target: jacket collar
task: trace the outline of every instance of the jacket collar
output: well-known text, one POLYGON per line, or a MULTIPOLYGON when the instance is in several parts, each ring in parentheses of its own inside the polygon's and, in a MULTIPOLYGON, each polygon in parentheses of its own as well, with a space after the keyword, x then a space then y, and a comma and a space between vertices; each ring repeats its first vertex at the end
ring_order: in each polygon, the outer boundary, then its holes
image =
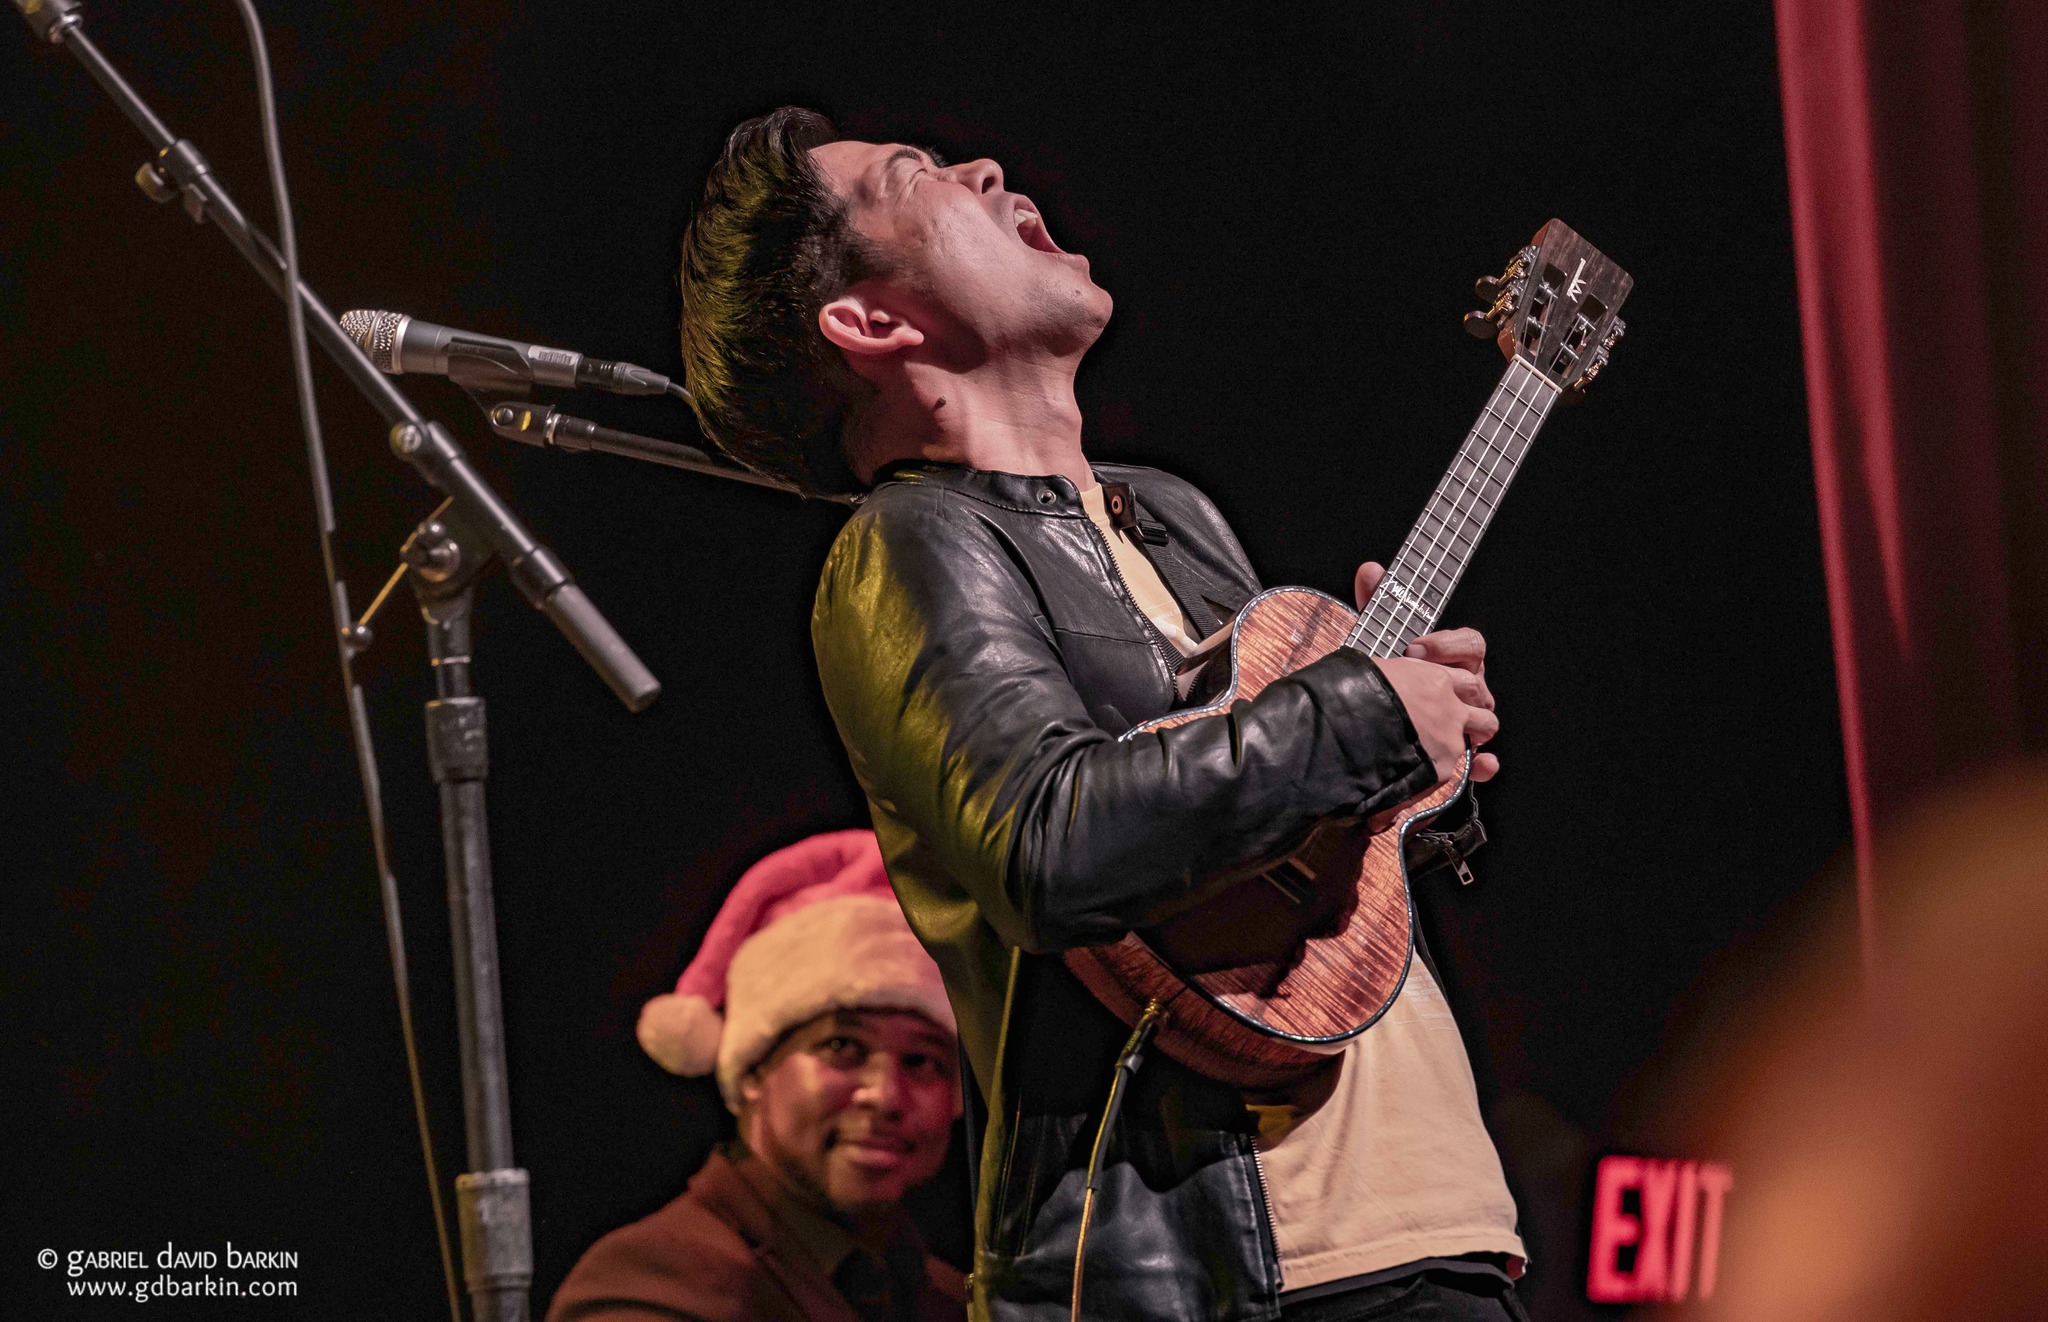
POLYGON ((965 466, 918 460, 900 460, 885 466, 876 473, 874 487, 897 481, 939 486, 976 500, 1016 512, 1086 519, 1077 490, 1067 478, 1057 475, 1024 475, 972 469, 965 466))
MULTIPOLYGON (((802 1250, 823 1275, 830 1276, 858 1246, 852 1236, 836 1222, 785 1194, 775 1173, 736 1139, 721 1155, 729 1171, 740 1178, 755 1203, 749 1214, 759 1211, 774 1228, 775 1237, 802 1250)), ((727 1199, 740 1191, 720 1189, 727 1199)))
POLYGON ((858 1322, 858 1318, 831 1282, 828 1268, 821 1270, 813 1251, 794 1240, 789 1228, 753 1183, 734 1164, 725 1151, 714 1151, 703 1167, 689 1180, 688 1194, 739 1234, 767 1270, 790 1296, 802 1316, 827 1322, 858 1322))
POLYGON ((913 1299, 924 1282, 926 1250, 907 1216, 898 1216, 894 1236, 880 1255, 860 1245, 850 1233, 820 1213, 781 1195, 775 1174, 740 1141, 736 1140, 715 1151, 689 1183, 689 1193, 740 1234, 790 1293, 804 1305, 807 1317, 832 1322, 857 1322, 837 1287, 839 1271, 856 1252, 865 1255, 877 1268, 895 1275, 894 1287, 913 1299))

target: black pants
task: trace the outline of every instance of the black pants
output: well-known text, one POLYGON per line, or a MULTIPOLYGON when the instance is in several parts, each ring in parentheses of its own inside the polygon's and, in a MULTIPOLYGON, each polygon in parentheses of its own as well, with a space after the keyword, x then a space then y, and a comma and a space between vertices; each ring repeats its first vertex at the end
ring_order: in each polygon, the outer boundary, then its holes
POLYGON ((1446 1271, 1428 1271, 1410 1277, 1283 1306, 1281 1322, 1530 1322, 1512 1286, 1494 1276, 1446 1271))

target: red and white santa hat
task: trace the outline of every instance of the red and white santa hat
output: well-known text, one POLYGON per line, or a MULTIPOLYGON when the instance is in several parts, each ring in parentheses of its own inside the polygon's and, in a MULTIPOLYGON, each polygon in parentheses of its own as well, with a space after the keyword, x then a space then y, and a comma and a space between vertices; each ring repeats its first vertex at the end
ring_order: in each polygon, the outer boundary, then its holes
POLYGON ((891 889, 873 831, 848 830, 811 837, 766 856, 744 873, 721 908, 673 992, 647 1001, 638 1020, 637 1037, 648 1054, 670 1072, 691 1077, 715 1073, 728 1108, 738 1111, 738 1080, 769 1053, 787 1031, 831 1010, 859 1008, 915 1011, 951 1033, 957 1028, 938 968, 910 930, 891 889))

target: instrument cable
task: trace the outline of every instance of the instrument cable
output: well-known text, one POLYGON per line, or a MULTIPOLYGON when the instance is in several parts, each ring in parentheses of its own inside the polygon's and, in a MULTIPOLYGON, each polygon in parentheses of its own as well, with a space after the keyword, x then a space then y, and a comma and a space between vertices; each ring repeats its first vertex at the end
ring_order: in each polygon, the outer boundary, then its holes
POLYGON ((252 0, 234 0, 248 33, 255 73, 266 163, 275 204, 285 275, 287 318, 297 396, 316 505, 322 560, 356 759, 366 803, 415 1116, 427 1177, 451 1322, 462 1322, 454 1259, 433 1145, 412 1017, 409 976, 397 883, 390 866, 381 802, 381 787, 362 688, 353 675, 352 658, 361 642, 348 605, 346 587, 337 570, 333 544, 334 520, 331 487, 313 384, 302 300, 299 296, 299 268, 295 229, 283 164, 271 68, 261 24, 252 0))
POLYGON ((1112 1125, 1121 1108, 1128 1085, 1142 1063, 1144 1046, 1164 1013, 1162 1003, 1156 998, 1148 1001, 1113 1068, 1111 1087, 1092 1146, 1086 1173, 1084 1200, 1077 1236, 1070 1307, 1070 1322, 1080 1322, 1085 1259, 1085 1244, 1099 1185, 1101 1164, 1105 1154, 1112 1125))

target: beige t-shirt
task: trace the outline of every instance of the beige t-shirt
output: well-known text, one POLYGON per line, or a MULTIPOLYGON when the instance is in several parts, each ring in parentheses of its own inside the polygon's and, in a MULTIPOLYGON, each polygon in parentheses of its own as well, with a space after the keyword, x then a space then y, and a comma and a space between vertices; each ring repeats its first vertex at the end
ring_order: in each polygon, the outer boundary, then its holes
MULTIPOLYGON (((1480 1253, 1527 1256, 1516 1231, 1517 1215, 1496 1151, 1480 1117, 1470 1065, 1446 999, 1422 962, 1413 960, 1403 989, 1381 1020, 1348 1047, 1338 1084, 1325 1104, 1272 1141, 1262 1140, 1258 1159, 1271 1206, 1284 1290, 1295 1290, 1435 1257, 1480 1253)), ((1112 526, 1099 485, 1079 492, 1086 513, 1102 532, 1133 599, 1161 633, 1186 655, 1198 647, 1184 614, 1145 553, 1112 526)))
POLYGON ((1331 1098, 1258 1156, 1271 1205, 1284 1290, 1293 1290, 1403 1265, 1422 1258, 1493 1252, 1521 1260, 1527 1254, 1516 1232, 1517 1214, 1494 1146, 1480 1116, 1472 1073, 1451 1009, 1427 968, 1416 958, 1401 992, 1382 1018, 1346 1050, 1342 1072, 1331 1098))

